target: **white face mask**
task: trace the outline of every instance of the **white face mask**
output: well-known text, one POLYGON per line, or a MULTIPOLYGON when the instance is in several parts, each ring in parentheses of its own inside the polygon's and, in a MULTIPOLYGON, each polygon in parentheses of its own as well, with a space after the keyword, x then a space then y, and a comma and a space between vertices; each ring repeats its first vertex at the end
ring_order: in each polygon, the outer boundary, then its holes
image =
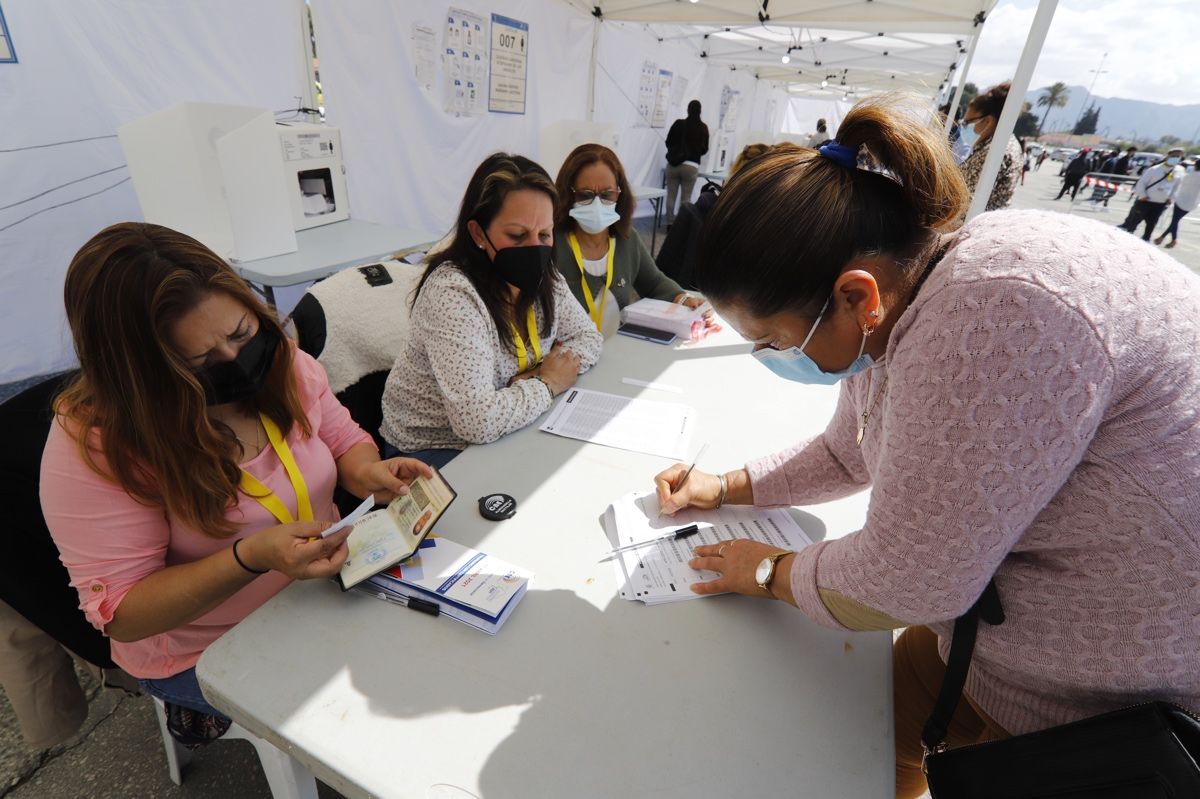
POLYGON ((1171 156, 1166 159, 1166 164, 1170 166, 1178 165, 1182 161, 1181 157, 1177 156, 1171 156))
POLYGON ((962 142, 968 146, 973 148, 977 142, 979 137, 975 131, 973 126, 964 125, 960 125, 960 138, 962 142))

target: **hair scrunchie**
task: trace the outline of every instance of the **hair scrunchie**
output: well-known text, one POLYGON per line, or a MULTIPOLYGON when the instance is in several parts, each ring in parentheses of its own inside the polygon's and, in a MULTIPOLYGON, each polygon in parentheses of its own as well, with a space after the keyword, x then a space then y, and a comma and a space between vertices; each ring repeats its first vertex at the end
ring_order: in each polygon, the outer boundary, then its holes
POLYGON ((853 170, 857 168, 857 149, 852 147, 846 146, 839 143, 835 140, 834 140, 820 146, 818 150, 820 155, 827 158, 836 163, 844 168, 853 170))

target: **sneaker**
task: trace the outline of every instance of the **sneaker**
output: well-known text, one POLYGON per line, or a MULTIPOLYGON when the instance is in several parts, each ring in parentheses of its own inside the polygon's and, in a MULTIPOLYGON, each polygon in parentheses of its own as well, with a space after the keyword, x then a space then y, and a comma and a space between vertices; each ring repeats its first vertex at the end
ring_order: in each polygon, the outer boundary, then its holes
POLYGON ((1173 240, 1166 244, 1164 248, 1172 248, 1176 246, 1177 241, 1173 239, 1173 240))
POLYGON ((168 730, 172 737, 187 749, 194 750, 205 746, 224 735, 231 725, 231 721, 226 718, 204 714, 186 707, 165 702, 164 707, 168 730))

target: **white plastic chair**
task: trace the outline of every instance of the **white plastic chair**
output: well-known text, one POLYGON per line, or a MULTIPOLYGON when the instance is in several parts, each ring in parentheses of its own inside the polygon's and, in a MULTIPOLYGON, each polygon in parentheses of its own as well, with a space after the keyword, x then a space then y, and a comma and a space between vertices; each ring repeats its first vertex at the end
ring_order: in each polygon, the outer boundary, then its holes
MULTIPOLYGON (((255 747, 274 799, 318 799, 315 777, 304 765, 266 740, 252 734, 234 722, 221 740, 247 740, 255 747)), ((167 758, 170 778, 174 784, 182 786, 182 770, 191 760, 192 752, 174 739, 168 729, 163 701, 154 698, 157 716, 167 758)))

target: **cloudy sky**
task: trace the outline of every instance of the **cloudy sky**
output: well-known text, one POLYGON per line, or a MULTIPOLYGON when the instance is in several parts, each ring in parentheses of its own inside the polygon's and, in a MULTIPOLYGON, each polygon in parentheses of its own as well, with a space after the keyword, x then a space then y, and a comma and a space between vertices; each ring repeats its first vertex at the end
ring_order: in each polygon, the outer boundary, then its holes
MULTIPOLYGON (((1094 93, 1099 96, 1138 99, 1177 105, 1200 104, 1200 1, 1190 0, 1060 0, 1030 86, 1038 89, 1056 81, 1087 87, 1096 78, 1094 93), (1095 73, 1104 52, 1109 53, 1099 77, 1095 73)), ((1036 10, 1037 0, 1000 0, 985 24, 968 78, 982 88, 1012 77, 1036 10)))

